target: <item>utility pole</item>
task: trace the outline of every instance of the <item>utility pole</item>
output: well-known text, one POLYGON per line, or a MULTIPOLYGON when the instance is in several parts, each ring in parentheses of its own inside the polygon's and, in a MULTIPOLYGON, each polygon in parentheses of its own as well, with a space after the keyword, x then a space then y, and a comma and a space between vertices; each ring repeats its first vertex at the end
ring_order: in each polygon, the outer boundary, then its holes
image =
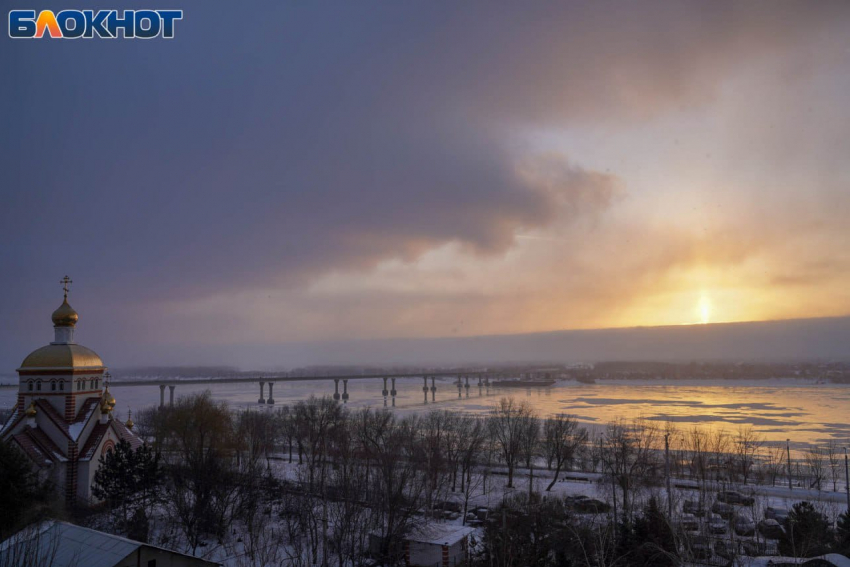
POLYGON ((507 565, 507 528, 506 509, 504 505, 504 501, 503 499, 502 514, 502 557, 507 565))
POLYGON ((669 456, 669 432, 667 432, 664 437, 665 441, 665 471, 668 506, 668 522, 672 522, 673 509, 672 504, 670 469, 669 456))
POLYGON ((850 464, 848 464, 848 450, 845 446, 845 486, 847 497, 848 516, 850 514, 850 464))
POLYGON ((328 526, 327 503, 324 489, 323 489, 322 512, 322 554, 323 552, 322 563, 322 567, 329 567, 328 544, 328 526))
POLYGON ((791 467, 790 446, 790 439, 787 439, 786 442, 787 460, 788 478, 788 482, 789 490, 792 490, 792 471, 791 467))

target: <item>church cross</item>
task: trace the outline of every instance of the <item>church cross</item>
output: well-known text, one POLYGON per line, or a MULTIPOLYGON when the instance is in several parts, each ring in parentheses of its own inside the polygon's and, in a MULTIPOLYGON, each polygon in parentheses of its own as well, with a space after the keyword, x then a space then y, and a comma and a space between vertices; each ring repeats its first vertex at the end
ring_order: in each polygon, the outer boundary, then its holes
POLYGON ((67 298, 70 284, 73 283, 71 279, 66 275, 59 283, 63 285, 64 296, 66 300, 67 298))

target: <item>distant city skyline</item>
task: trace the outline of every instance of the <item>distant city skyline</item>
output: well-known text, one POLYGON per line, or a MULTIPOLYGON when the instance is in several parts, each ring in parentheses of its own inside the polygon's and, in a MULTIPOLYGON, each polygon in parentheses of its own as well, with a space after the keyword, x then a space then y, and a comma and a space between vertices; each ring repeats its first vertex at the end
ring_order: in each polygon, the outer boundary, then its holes
MULTIPOLYGON (((185 11, 174 40, 81 41, 0 39, 0 374, 51 338, 50 314, 62 302, 61 277, 74 280, 69 300, 80 315, 78 341, 95 349, 108 365, 365 363, 394 339, 459 338, 563 330, 842 317, 850 315, 850 3, 720 2, 462 4, 261 2, 262 20, 239 21, 215 3, 168 5, 185 11)), ((820 335, 831 346, 847 339, 847 325, 827 326, 831 335, 820 335)))

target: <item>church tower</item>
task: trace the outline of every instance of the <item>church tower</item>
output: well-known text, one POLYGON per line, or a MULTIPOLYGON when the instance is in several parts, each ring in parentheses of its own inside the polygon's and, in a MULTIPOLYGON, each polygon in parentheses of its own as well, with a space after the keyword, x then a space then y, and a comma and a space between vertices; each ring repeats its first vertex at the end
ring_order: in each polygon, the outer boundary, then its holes
POLYGON ((142 441, 111 415, 115 402, 108 388, 108 374, 101 358, 93 351, 76 343, 74 335, 79 316, 68 302, 70 279, 66 276, 62 281, 64 296, 62 304, 53 312, 54 340, 28 355, 17 370, 19 377, 19 392, 13 414, 0 432, 0 441, 15 443, 30 457, 41 476, 50 480, 62 490, 69 504, 91 501, 90 487, 100 454, 110 450, 122 438, 137 447, 142 441))
POLYGON ((33 400, 40 399, 46 400, 67 421, 73 420, 89 400, 102 398, 104 391, 103 377, 106 369, 100 357, 93 351, 76 343, 74 335, 79 316, 68 302, 69 285, 72 281, 66 276, 62 281, 64 293, 63 303, 51 314, 54 327, 54 341, 34 351, 26 357, 17 371, 19 375, 18 407, 22 410, 30 405, 33 400))

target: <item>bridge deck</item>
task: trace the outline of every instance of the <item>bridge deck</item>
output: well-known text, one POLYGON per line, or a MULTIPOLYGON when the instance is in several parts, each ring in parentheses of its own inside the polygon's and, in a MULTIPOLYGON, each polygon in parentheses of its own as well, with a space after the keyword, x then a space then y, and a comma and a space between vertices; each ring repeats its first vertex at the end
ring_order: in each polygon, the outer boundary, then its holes
POLYGON ((395 378, 412 378, 421 379, 425 377, 450 377, 467 376, 471 377, 486 376, 494 377, 507 375, 503 372, 489 372, 476 371, 472 372, 437 372, 394 374, 344 375, 310 376, 262 377, 202 378, 135 379, 129 380, 114 380, 110 383, 110 387, 154 385, 165 385, 226 383, 286 382, 303 381, 320 381, 395 378))

